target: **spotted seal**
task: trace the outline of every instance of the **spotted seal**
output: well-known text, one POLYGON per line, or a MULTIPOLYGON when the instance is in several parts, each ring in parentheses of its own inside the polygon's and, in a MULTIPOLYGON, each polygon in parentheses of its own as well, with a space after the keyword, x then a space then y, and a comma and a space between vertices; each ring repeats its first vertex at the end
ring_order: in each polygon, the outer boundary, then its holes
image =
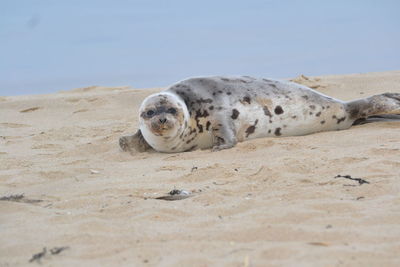
POLYGON ((152 148, 160 152, 179 152, 210 148, 217 150, 233 147, 236 143, 255 138, 304 135, 323 131, 342 130, 351 127, 357 120, 379 114, 400 114, 400 93, 387 93, 366 98, 347 102, 332 98, 307 87, 293 82, 249 77, 222 77, 218 76, 190 78, 174 84, 164 91, 148 96, 142 103, 139 113, 139 129, 135 135, 120 137, 120 145, 123 150, 132 150, 143 151, 152 148))

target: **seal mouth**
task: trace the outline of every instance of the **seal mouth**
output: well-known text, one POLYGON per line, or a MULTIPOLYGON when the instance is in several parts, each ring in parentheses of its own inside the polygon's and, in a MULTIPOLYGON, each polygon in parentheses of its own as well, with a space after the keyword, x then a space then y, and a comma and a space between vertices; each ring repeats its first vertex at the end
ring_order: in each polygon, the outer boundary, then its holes
POLYGON ((151 125, 151 131, 155 134, 161 136, 167 132, 172 129, 172 125, 169 124, 172 124, 168 121, 162 121, 164 122, 159 121, 161 122, 152 122, 151 125))

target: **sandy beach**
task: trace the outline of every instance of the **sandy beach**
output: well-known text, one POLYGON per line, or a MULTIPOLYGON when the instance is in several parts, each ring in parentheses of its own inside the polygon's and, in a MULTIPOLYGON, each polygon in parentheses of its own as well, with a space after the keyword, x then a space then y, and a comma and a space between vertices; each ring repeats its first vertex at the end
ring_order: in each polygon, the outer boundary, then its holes
MULTIPOLYGON (((0 96, 0 266, 259 266, 400 266, 400 122, 378 122, 353 127, 349 130, 318 133, 306 136, 258 139, 241 143, 232 149, 215 152, 208 150, 171 154, 148 152, 131 154, 121 151, 118 145, 118 137, 136 132, 138 125, 137 113, 140 103, 148 95, 164 88, 136 89, 128 87, 109 88, 95 86, 45 95, 0 96), (169 201, 154 199, 174 189, 180 189, 192 192, 192 196, 183 200, 169 201), (369 183, 343 178, 334 178, 338 175, 349 175, 369 183)), ((335 98, 350 100, 387 92, 400 92, 400 71, 312 77, 298 77, 294 80, 335 98)))

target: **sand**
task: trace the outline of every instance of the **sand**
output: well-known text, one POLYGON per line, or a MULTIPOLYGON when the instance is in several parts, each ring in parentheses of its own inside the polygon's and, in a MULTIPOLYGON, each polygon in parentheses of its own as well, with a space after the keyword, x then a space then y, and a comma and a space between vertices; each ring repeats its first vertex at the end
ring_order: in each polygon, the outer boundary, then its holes
MULTIPOLYGON (((238 144, 235 148, 216 152, 208 150, 171 154, 149 152, 133 154, 122 152, 118 145, 118 137, 136 131, 138 106, 146 96, 161 89, 134 90, 128 87, 112 88, 91 87, 46 95, 0 97, 0 197, 16 197, 0 201, 0 266, 42 265, 47 266, 400 266, 400 122, 381 122, 355 126, 348 130, 313 134, 308 136, 258 139, 238 144), (183 189, 194 193, 192 197, 176 201, 154 200, 173 189, 183 189), (334 177, 340 174, 365 179, 370 184, 334 177)), ((400 70, 391 72, 315 77, 299 77, 294 79, 333 97, 348 100, 386 92, 400 92, 400 70)))

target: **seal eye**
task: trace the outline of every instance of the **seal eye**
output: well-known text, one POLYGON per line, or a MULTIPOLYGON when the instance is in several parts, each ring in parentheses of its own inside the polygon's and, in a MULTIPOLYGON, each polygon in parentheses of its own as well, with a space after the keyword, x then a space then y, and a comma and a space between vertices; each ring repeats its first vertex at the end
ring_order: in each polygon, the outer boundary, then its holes
POLYGON ((169 113, 173 115, 175 115, 177 111, 176 110, 175 108, 170 108, 166 111, 169 113))
POLYGON ((155 114, 154 110, 148 110, 146 114, 147 116, 151 117, 155 114))

